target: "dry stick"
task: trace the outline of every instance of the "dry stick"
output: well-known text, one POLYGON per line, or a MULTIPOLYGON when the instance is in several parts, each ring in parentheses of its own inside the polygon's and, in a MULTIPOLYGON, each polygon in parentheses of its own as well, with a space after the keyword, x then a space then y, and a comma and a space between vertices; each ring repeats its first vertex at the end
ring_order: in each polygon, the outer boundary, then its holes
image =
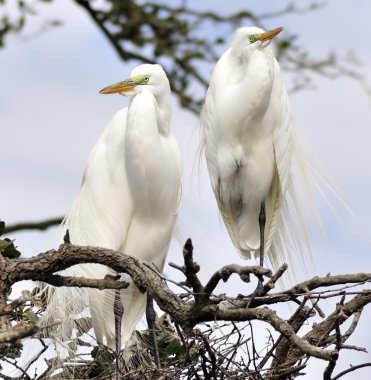
MULTIPOLYGON (((339 275, 320 277, 316 277, 298 284, 287 290, 269 295, 269 298, 261 297, 257 297, 254 301, 254 306, 258 306, 262 304, 266 305, 274 303, 285 302, 290 300, 295 301, 295 297, 302 295, 312 297, 313 289, 324 287, 330 287, 336 285, 351 283, 356 286, 371 282, 371 273, 358 273, 356 274, 339 275), (312 292, 308 293, 308 291, 312 292)), ((366 294, 371 295, 371 290, 363 290, 362 294, 366 294)), ((354 294, 360 294, 360 292, 358 292, 354 294)), ((316 299, 319 297, 316 294, 316 299)), ((300 305, 299 301, 296 302, 300 305)))
POLYGON ((56 217, 58 218, 54 218, 38 222, 22 222, 10 225, 9 226, 5 226, 4 233, 17 232, 24 230, 45 230, 51 227, 56 227, 62 223, 63 219, 63 217, 56 217))
POLYGON ((346 345, 342 344, 341 347, 343 349, 353 350, 362 352, 366 353, 368 352, 366 348, 352 345, 346 345))
POLYGON ((0 344, 3 343, 10 343, 15 341, 32 335, 39 331, 39 328, 35 325, 25 325, 23 326, 18 326, 12 327, 4 331, 0 332, 0 344))
MULTIPOLYGON (((307 333, 304 337, 300 338, 303 341, 311 342, 313 341, 322 346, 326 343, 326 339, 324 342, 320 341, 329 334, 335 327, 335 321, 340 318, 339 323, 342 324, 354 313, 358 311, 362 308, 367 304, 371 302, 368 292, 363 292, 344 304, 343 309, 344 312, 339 315, 337 310, 331 314, 322 322, 315 325, 310 332, 307 333)), ((306 352, 301 349, 294 349, 289 353, 287 361, 291 361, 302 354, 300 353, 306 352)), ((332 357, 330 356, 327 360, 335 359, 336 356, 332 357)), ((332 352, 336 352, 336 350, 332 350, 332 352)), ((327 349, 325 352, 329 352, 327 349)))
MULTIPOLYGON (((188 294, 184 295, 178 294, 179 297, 187 297, 194 294, 193 292, 189 290, 189 287, 185 287, 184 283, 177 282, 165 276, 156 269, 157 270, 154 269, 152 265, 150 265, 147 263, 143 262, 143 265, 147 267, 148 268, 160 278, 164 281, 164 284, 168 284, 166 283, 169 282, 179 287, 187 293, 188 294)), ((181 267, 173 263, 169 262, 168 265, 180 271, 184 274, 183 269, 183 267, 181 267)))
POLYGON ((80 287, 95 288, 100 290, 109 289, 126 289, 130 284, 126 281, 116 281, 108 278, 102 279, 94 279, 79 277, 65 276, 57 275, 53 275, 41 276, 35 275, 35 280, 45 282, 51 285, 55 286, 80 287))
POLYGON ((182 283, 193 290, 194 303, 195 308, 199 308, 205 305, 210 303, 210 299, 197 275, 201 267, 193 260, 193 248, 192 241, 189 237, 186 242, 183 249, 184 266, 181 267, 172 263, 169 263, 170 266, 179 270, 186 276, 186 282, 182 283))
POLYGON ((32 365, 33 364, 34 364, 49 347, 48 344, 47 346, 43 340, 43 339, 40 338, 38 339, 40 343, 43 347, 33 359, 28 362, 26 367, 24 369, 25 372, 27 373, 27 372, 32 365))
MULTIPOLYGON (((340 322, 339 324, 340 315, 342 311, 344 304, 345 299, 345 295, 343 295, 338 305, 337 306, 337 313, 338 317, 335 320, 334 325, 335 323, 336 341, 336 348, 339 352, 341 350, 342 342, 342 338, 340 328, 340 322)), ((331 376, 335 368, 337 362, 337 358, 330 360, 324 372, 323 377, 324 380, 331 380, 331 376)))
POLYGON ((188 344, 178 324, 179 323, 173 322, 178 335, 180 338, 184 347, 186 348, 186 353, 183 362, 183 366, 184 366, 189 363, 190 356, 189 358, 189 356, 191 345, 188 345, 188 344))
MULTIPOLYGON (((310 309, 306 308, 305 310, 304 308, 308 298, 305 297, 300 305, 292 316, 288 322, 292 326, 297 321, 296 325, 293 330, 297 333, 304 322, 310 315, 310 309)), ((257 368, 262 369, 269 359, 271 359, 274 351, 276 350, 276 357, 277 355, 278 347, 284 338, 281 334, 272 347, 265 356, 257 368)), ((276 362, 278 364, 280 360, 274 359, 271 365, 274 367, 276 362)), ((282 348, 282 351, 287 352, 288 348, 285 343, 285 348, 282 348)), ((288 342, 286 339, 286 343, 288 342)), ((280 358, 280 356, 277 357, 280 358)))
POLYGON ((248 322, 250 328, 250 332, 251 338, 252 348, 253 350, 252 355, 253 359, 252 359, 255 371, 255 374, 258 375, 259 373, 259 371, 256 365, 256 358, 260 356, 258 354, 255 347, 255 343, 254 334, 251 321, 248 322))
MULTIPOLYGON (((284 273, 288 268, 287 264, 283 264, 273 275, 271 273, 267 276, 270 277, 269 281, 265 284, 263 285, 259 291, 258 297, 253 295, 249 299, 246 307, 255 307, 259 306, 259 298, 268 294, 269 291, 274 288, 277 281, 281 278, 284 273)), ((296 301, 294 297, 290 297, 294 301, 296 301)), ((238 295, 238 296, 239 298, 244 296, 238 295)))
POLYGON ((191 286, 195 294, 195 301, 200 293, 204 293, 204 289, 197 275, 200 269, 199 265, 193 261, 193 247, 191 239, 187 239, 187 240, 184 246, 183 252, 184 264, 185 264, 184 269, 184 273, 187 279, 187 283, 191 286))
POLYGON ((25 303, 30 300, 30 296, 27 295, 27 296, 22 295, 22 296, 13 301, 6 305, 0 308, 0 315, 9 315, 17 308, 25 303))
POLYGON ((346 370, 345 370, 341 372, 337 375, 330 380, 337 380, 341 377, 353 371, 357 370, 361 368, 367 367, 371 367, 371 362, 367 362, 369 363, 364 363, 359 365, 353 366, 352 366, 346 370))
MULTIPOLYGON (((314 308, 318 313, 321 318, 325 318, 326 315, 325 314, 319 306, 319 301, 321 296, 319 295, 315 301, 314 301, 311 296, 310 299, 314 308)), ((310 292, 308 288, 305 288, 306 291, 309 295, 310 293, 310 292)))
POLYGON ((336 365, 337 359, 333 359, 335 360, 330 360, 323 374, 323 380, 331 380, 331 375, 333 371, 334 370, 336 365))
POLYGON ((227 265, 223 267, 212 275, 212 276, 206 285, 204 290, 209 296, 213 292, 220 281, 227 282, 230 276, 234 273, 238 275, 243 282, 250 282, 250 274, 253 274, 258 277, 265 276, 270 277, 272 272, 268 269, 263 268, 259 266, 242 266, 235 264, 230 264, 232 265, 227 265))
MULTIPOLYGON (((226 365, 225 368, 227 371, 231 363, 237 352, 237 351, 241 344, 242 336, 238 328, 234 322, 232 320, 232 323, 234 327, 230 334, 231 336, 236 331, 238 335, 238 338, 233 348, 228 351, 232 351, 231 355, 227 350, 225 357, 227 359, 229 354, 230 356, 226 365)), ((223 364, 221 363, 219 362, 219 364, 223 364)), ((247 342, 249 339, 246 341, 247 342)))
POLYGON ((216 359, 215 355, 212 350, 208 342, 207 338, 199 331, 198 331, 197 335, 201 338, 205 346, 206 350, 208 353, 210 358, 210 362, 212 366, 212 373, 215 379, 216 379, 216 359))
POLYGON ((369 273, 356 273, 358 274, 335 275, 331 276, 319 277, 316 276, 309 280, 302 282, 281 293, 293 295, 305 294, 317 288, 350 283, 365 283, 371 281, 369 273))
POLYGON ((207 370, 206 363, 208 361, 206 356, 205 356, 204 352, 202 348, 200 348, 199 351, 199 353, 202 359, 201 363, 201 367, 203 371, 205 378, 205 380, 209 380, 210 378, 207 370))
MULTIPOLYGON (((352 335, 356 328, 363 310, 363 308, 362 308, 358 311, 354 312, 354 318, 346 332, 342 335, 341 339, 342 343, 342 348, 345 349, 352 349, 354 350, 366 352, 366 349, 361 347, 344 345, 343 342, 344 342, 352 335)), ((324 345, 325 348, 326 346, 333 344, 336 340, 336 334, 328 336, 324 345)))
POLYGON ((214 312, 215 319, 220 320, 228 320, 241 321, 257 319, 269 323, 274 329, 282 334, 303 353, 325 360, 329 360, 338 356, 337 350, 325 350, 312 345, 306 340, 296 335, 294 330, 286 321, 281 318, 273 311, 267 308, 263 308, 261 309, 219 309, 214 312))
POLYGON ((285 263, 279 267, 277 271, 273 274, 266 284, 264 284, 260 293, 260 296, 264 296, 265 295, 271 290, 275 287, 276 282, 281 278, 284 273, 288 268, 288 265, 285 263))
POLYGON ((289 368, 285 370, 280 370, 283 371, 279 373, 279 376, 283 376, 285 378, 290 378, 286 376, 288 376, 294 374, 297 376, 299 371, 305 368, 306 366, 306 364, 303 364, 289 368))
POLYGON ((344 342, 352 335, 356 328, 360 319, 363 309, 362 307, 360 310, 355 312, 354 315, 353 322, 352 320, 351 324, 347 330, 343 335, 343 340, 344 342))
MULTIPOLYGON (((21 378, 25 380, 32 380, 31 378, 25 371, 22 367, 18 366, 16 362, 13 362, 6 358, 7 357, 3 357, 0 359, 12 365, 17 369, 22 372, 22 376, 21 378)), ((15 378, 8 378, 13 380, 15 378)))

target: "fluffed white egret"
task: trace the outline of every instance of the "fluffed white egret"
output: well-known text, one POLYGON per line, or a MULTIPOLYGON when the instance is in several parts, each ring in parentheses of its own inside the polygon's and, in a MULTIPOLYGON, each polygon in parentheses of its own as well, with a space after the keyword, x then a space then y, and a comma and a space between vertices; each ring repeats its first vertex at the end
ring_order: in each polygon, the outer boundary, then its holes
MULTIPOLYGON (((90 155, 86 166, 81 189, 72 207, 63 224, 63 230, 69 229, 71 243, 76 244, 103 247, 123 252, 144 261, 154 264, 159 270, 163 269, 181 200, 182 186, 182 168, 180 152, 175 139, 170 132, 171 103, 169 82, 164 71, 160 65, 143 64, 133 69, 130 79, 105 88, 99 92, 103 94, 117 93, 131 96, 129 107, 118 111, 99 138, 90 155)), ((51 297, 44 324, 57 320, 61 321, 59 336, 63 338, 69 338, 74 324, 73 318, 79 315, 87 304, 90 308, 92 323, 97 340, 115 350, 115 327, 113 310, 115 291, 109 290, 102 291, 72 288, 56 288, 51 297)), ((124 308, 121 335, 121 342, 124 347, 145 310, 146 298, 131 282, 130 287, 121 291, 121 298, 124 308)), ((112 270, 99 264, 82 264, 68 269, 62 274, 94 278, 104 278, 106 274, 113 274, 112 270)))
MULTIPOLYGON (((270 263, 275 268, 283 262, 295 263, 296 253, 303 260, 303 249, 301 241, 307 242, 305 214, 303 203, 313 202, 312 192, 314 172, 309 163, 294 125, 289 105, 289 99, 282 80, 279 65, 272 52, 270 45, 271 40, 284 29, 279 28, 266 32, 258 27, 242 27, 236 31, 232 45, 220 58, 213 72, 206 96, 201 120, 206 160, 212 185, 220 211, 232 241, 243 259, 259 254, 261 239, 258 218, 265 205, 266 221, 264 230, 265 242, 262 246, 267 253, 270 263), (302 179, 300 191, 294 182, 293 166, 297 166, 294 174, 302 179), (303 189, 306 194, 299 194, 303 189)), ((312 209, 319 225, 320 223, 315 205, 312 209)))

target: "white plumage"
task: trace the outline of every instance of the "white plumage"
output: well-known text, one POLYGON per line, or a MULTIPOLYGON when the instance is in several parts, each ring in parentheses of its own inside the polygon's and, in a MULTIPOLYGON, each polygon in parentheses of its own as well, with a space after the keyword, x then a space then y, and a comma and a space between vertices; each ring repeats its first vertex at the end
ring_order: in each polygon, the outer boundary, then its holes
MULTIPOLYGON (((155 264, 159 270, 163 268, 181 199, 181 188, 182 168, 179 147, 170 132, 170 88, 168 80, 161 66, 145 64, 137 67, 131 72, 131 79, 103 89, 101 93, 119 93, 131 96, 129 107, 117 112, 96 143, 88 159, 80 192, 63 224, 63 230, 69 229, 72 244, 104 247, 123 252, 144 261, 155 264)), ((73 320, 86 306, 90 308, 95 335, 100 343, 105 341, 110 348, 115 349, 115 331, 113 305, 114 301, 114 291, 110 290, 105 291, 70 288, 57 288, 51 298, 44 321, 45 325, 54 320, 60 320, 59 337, 68 339, 74 324, 73 320)), ((122 325, 122 347, 126 344, 145 309, 146 294, 141 294, 132 283, 129 288, 122 291, 121 296, 124 307, 124 313, 122 325)), ((109 268, 96 264, 75 265, 62 274, 96 278, 103 278, 108 273, 113 272, 109 268)))
POLYGON ((272 38, 280 32, 282 28, 267 32, 255 27, 244 27, 237 30, 231 47, 222 55, 213 72, 206 97, 201 120, 203 131, 203 140, 208 168, 212 185, 220 211, 233 243, 243 258, 250 258, 252 254, 257 254, 260 246, 260 239, 258 219, 262 200, 266 204, 265 250, 272 265, 276 268, 279 264, 289 261, 293 263, 297 256, 302 258, 303 252, 302 242, 307 243, 305 214, 307 209, 314 211, 315 219, 320 223, 314 206, 305 207, 309 204, 313 205, 312 189, 314 185, 312 169, 308 162, 293 122, 287 93, 283 84, 279 66, 269 45, 272 38), (296 185, 295 177, 301 185, 299 189, 296 185))

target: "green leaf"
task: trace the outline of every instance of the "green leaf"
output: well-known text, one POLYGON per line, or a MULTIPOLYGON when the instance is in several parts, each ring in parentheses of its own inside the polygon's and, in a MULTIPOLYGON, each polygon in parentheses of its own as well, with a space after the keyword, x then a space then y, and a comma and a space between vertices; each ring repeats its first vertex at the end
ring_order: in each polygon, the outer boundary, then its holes
POLYGON ((8 239, 3 239, 5 240, 0 240, 0 252, 1 252, 5 250, 12 245, 13 245, 13 242, 12 241, 8 239))
POLYGON ((39 321, 39 317, 34 313, 32 309, 27 309, 24 311, 24 315, 26 315, 28 322, 32 323, 30 324, 35 324, 39 321))
POLYGON ((2 256, 11 259, 15 259, 19 257, 20 257, 21 254, 16 248, 13 241, 7 238, 0 240, 0 252, 2 256))

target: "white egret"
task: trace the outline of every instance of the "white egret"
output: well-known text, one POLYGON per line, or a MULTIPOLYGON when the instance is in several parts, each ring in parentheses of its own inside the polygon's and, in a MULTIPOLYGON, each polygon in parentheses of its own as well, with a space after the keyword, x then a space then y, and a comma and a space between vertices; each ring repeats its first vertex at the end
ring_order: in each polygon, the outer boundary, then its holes
MULTIPOLYGON (((118 111, 101 135, 90 154, 86 167, 80 192, 63 224, 63 230, 69 229, 72 244, 98 246, 123 252, 144 261, 154 264, 159 270, 163 269, 181 199, 182 166, 180 152, 175 139, 170 132, 171 103, 169 82, 164 71, 160 65, 143 64, 133 69, 130 79, 105 88, 99 92, 103 94, 117 93, 131 96, 129 107, 118 111)), ((88 304, 94 330, 97 340, 115 350, 115 327, 113 310, 115 291, 109 290, 93 290, 70 288, 56 288, 50 300, 44 321, 46 325, 56 320, 61 321, 59 336, 63 338, 70 338, 71 330, 74 326, 73 317, 77 317, 88 304)), ((131 282, 129 288, 121 291, 121 298, 124 308, 121 335, 121 342, 124 347, 145 310, 146 298, 131 282)), ((104 278, 106 274, 114 273, 109 268, 98 264, 82 264, 68 269, 62 274, 94 278, 104 278)))
MULTIPOLYGON (((220 211, 232 241, 243 259, 259 254, 259 250, 266 251, 271 264, 275 268, 280 264, 287 261, 293 263, 295 258, 293 252, 303 259, 302 239, 307 245, 307 240, 304 203, 313 202, 312 189, 315 185, 312 181, 314 172, 307 159, 295 128, 290 110, 288 96, 283 83, 278 62, 274 57, 270 45, 271 40, 284 29, 279 28, 266 32, 258 27, 242 27, 236 31, 232 45, 221 57, 214 69, 206 96, 201 120, 206 160, 212 185, 220 211), (294 183, 295 175, 301 177, 302 185, 300 191, 294 183), (264 217, 266 213, 266 222, 264 227, 264 217), (299 194, 303 189, 306 194, 299 194)), ((315 206, 311 209, 320 224, 315 206)))

